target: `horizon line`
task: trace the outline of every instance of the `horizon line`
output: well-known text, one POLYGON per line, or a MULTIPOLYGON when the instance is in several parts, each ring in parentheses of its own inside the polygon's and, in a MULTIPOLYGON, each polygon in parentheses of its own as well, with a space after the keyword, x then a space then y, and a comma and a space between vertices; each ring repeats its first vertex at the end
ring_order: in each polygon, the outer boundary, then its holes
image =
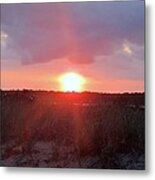
POLYGON ((20 89, 22 88, 16 89, 11 88, 9 89, 4 89, 0 88, 0 91, 35 91, 33 92, 37 91, 36 92, 40 91, 44 92, 42 91, 57 93, 78 93, 76 94, 85 93, 91 93, 106 94, 143 94, 146 92, 144 91, 130 91, 116 92, 112 92, 108 91, 110 92, 104 91, 93 91, 89 90, 81 91, 66 91, 58 90, 54 90, 50 89, 52 90, 44 89, 32 89, 26 88, 20 89))

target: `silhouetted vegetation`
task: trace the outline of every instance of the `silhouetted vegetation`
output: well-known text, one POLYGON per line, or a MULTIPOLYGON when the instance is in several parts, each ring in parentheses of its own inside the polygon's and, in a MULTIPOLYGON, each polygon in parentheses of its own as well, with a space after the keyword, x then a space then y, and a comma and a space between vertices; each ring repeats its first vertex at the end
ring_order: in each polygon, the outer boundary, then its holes
POLYGON ((49 91, 40 91, 24 90, 22 91, 0 91, 1 95, 1 165, 6 166, 56 167, 90 168, 139 169, 145 169, 145 151, 145 116, 144 93, 107 94, 86 92, 80 93, 66 93, 49 91))

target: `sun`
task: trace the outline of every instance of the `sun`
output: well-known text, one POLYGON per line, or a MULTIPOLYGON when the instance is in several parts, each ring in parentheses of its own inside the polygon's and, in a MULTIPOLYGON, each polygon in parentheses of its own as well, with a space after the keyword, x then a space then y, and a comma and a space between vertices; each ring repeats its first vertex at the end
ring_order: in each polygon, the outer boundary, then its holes
POLYGON ((61 90, 62 89, 64 91, 71 91, 69 92, 75 91, 77 92, 82 91, 84 83, 85 83, 85 81, 84 77, 78 74, 78 73, 73 72, 69 72, 64 74, 60 77, 61 90))

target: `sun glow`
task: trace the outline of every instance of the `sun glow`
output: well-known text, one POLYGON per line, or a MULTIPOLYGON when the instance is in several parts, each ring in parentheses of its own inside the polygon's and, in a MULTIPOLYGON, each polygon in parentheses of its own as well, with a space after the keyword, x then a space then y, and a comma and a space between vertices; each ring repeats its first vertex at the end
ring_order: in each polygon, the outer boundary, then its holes
POLYGON ((67 72, 69 73, 64 74, 60 77, 61 89, 64 91, 82 91, 83 87, 84 82, 85 84, 85 79, 80 75, 76 73, 72 72, 67 72))

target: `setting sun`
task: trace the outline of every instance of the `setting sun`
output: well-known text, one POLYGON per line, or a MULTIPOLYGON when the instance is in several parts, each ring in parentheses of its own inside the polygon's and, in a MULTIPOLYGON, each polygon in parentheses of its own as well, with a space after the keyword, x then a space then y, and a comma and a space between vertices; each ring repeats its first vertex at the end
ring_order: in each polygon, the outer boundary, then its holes
POLYGON ((76 73, 72 72, 69 72, 65 74, 60 77, 60 81, 62 90, 65 91, 81 91, 82 89, 83 83, 84 85, 85 80, 82 76, 76 73))

